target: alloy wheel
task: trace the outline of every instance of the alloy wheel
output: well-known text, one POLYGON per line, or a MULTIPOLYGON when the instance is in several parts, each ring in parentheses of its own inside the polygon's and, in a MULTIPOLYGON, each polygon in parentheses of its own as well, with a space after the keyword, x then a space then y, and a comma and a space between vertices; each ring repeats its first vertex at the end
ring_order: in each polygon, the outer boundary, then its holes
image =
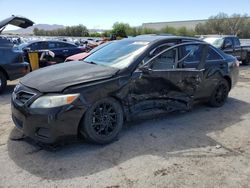
POLYGON ((225 101, 227 97, 228 93, 227 88, 224 84, 220 84, 217 88, 215 94, 215 99, 218 104, 223 104, 225 101))
POLYGON ((94 110, 92 116, 92 127, 96 134, 102 136, 109 136, 115 129, 117 125, 117 112, 116 112, 114 107, 110 104, 104 103, 100 103, 94 110))

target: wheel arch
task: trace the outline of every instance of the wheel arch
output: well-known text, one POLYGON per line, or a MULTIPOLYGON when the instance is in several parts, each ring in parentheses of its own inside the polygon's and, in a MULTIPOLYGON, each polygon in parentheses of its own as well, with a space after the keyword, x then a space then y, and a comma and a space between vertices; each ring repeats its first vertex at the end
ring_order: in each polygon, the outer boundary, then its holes
POLYGON ((223 78, 228 82, 229 90, 230 91, 232 87, 232 82, 231 78, 227 75, 226 74, 223 78))
POLYGON ((3 73, 6 77, 7 80, 9 80, 9 78, 8 74, 3 67, 0 66, 0 72, 4 72, 3 73))
MULTIPOLYGON (((127 114, 126 112, 127 112, 123 105, 122 104, 122 100, 119 98, 113 95, 110 95, 106 97, 105 98, 111 98, 115 100, 119 103, 123 113, 124 117, 124 122, 127 118, 127 114)), ((83 114, 79 122, 77 129, 77 135, 78 137, 82 137, 81 132, 80 134, 80 130, 82 123, 83 123, 86 112, 87 111, 89 107, 88 107, 83 114)), ((100 100, 105 99, 103 98, 100 99, 95 101, 91 104, 91 105, 95 103, 100 100)))

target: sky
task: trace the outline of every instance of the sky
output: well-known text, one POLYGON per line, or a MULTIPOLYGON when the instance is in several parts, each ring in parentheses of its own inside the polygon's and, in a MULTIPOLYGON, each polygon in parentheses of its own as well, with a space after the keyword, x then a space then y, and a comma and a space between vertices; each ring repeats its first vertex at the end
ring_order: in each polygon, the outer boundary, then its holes
MULTIPOLYGON (((235 1, 229 0, 192 0, 187 1, 183 0, 0 0, 0 20, 8 17, 12 15, 21 15, 26 17, 38 24, 56 24, 68 26, 83 24, 89 29, 111 29, 113 24, 118 21, 130 24, 132 26, 139 26, 143 23, 150 22, 155 22, 176 21, 187 20, 206 19, 212 15, 216 15, 221 12, 226 13, 230 15, 234 13, 241 14, 246 14, 250 15, 250 0, 239 0, 235 1)), ((9 27, 6 29, 13 29, 13 27, 9 27)))

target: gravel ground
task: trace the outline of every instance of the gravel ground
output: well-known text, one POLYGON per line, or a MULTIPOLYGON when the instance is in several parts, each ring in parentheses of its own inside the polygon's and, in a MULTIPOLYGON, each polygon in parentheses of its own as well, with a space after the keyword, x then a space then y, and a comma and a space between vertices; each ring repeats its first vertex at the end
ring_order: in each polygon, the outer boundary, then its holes
POLYGON ((8 90, 0 96, 0 187, 102 187, 107 188, 130 187, 188 187, 192 188, 215 187, 235 188, 239 187, 250 188, 250 66, 242 66, 238 84, 231 92, 227 103, 221 108, 212 108, 202 105, 196 106, 191 112, 170 114, 155 118, 149 118, 145 120, 139 120, 127 123, 117 141, 105 146, 96 146, 79 141, 55 148, 43 148, 26 139, 19 139, 22 135, 15 129, 11 119, 10 106, 10 96, 16 82, 9 82, 8 90))

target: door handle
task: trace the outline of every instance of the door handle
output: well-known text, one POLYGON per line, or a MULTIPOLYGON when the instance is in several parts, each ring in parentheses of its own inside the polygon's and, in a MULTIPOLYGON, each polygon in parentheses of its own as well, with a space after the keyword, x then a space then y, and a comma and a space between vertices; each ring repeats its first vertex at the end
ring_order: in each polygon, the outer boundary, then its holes
POLYGON ((68 52, 68 50, 63 50, 63 52, 68 52))

